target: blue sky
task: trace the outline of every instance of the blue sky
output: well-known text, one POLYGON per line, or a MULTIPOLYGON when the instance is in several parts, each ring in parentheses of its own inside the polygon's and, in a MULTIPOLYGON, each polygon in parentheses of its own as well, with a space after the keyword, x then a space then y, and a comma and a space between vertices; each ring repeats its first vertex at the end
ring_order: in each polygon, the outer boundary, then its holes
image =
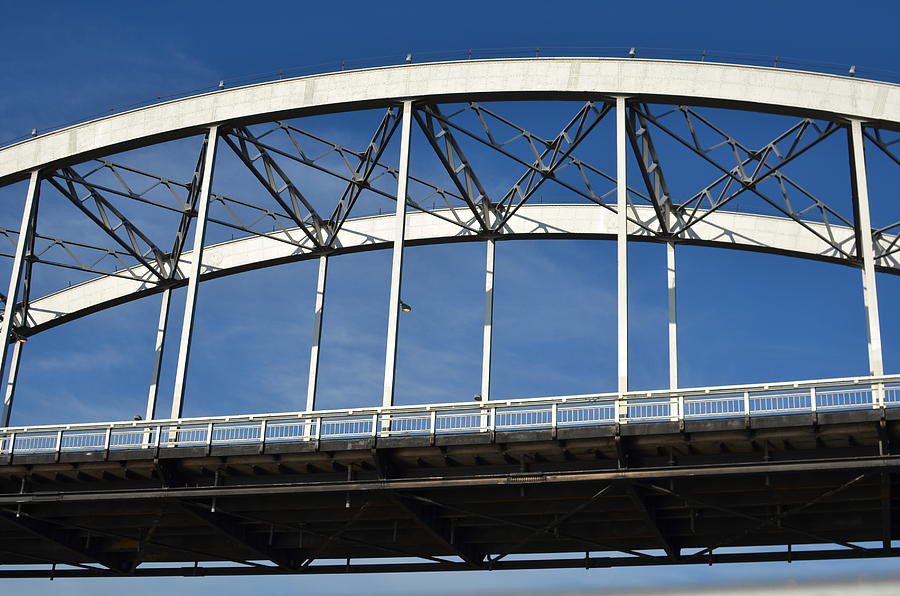
MULTIPOLYGON (((109 2, 23 4, 6 2, 0 29, 0 141, 146 100, 260 73, 315 64, 466 49, 544 46, 636 46, 764 54, 900 71, 895 30, 900 8, 892 2, 820 3, 760 1, 751 7, 719 2, 614 4, 610 2, 540 2, 377 5, 370 3, 162 3, 142 6, 109 2)), ((679 250, 679 321, 682 386, 853 375, 866 373, 865 331, 858 272, 849 268, 753 253, 686 247, 679 250)), ((615 384, 614 245, 609 242, 519 241, 497 244, 494 396, 512 397, 612 390, 615 384)), ((301 409, 304 401, 315 265, 306 261, 213 281, 202 288, 185 414, 196 415, 301 409)), ((13 423, 124 419, 143 411, 158 299, 136 302, 47 332, 27 343, 13 423)), ((237 594, 261 587, 276 592, 301 589, 329 595, 361 590, 374 594, 414 594, 440 583, 444 593, 499 593, 672 585, 890 573, 892 561, 872 561, 673 568, 621 570, 359 577, 171 580, 57 581, 53 589, 67 594, 148 593, 187 586, 197 593, 237 594)), ((478 391, 484 245, 474 244, 413 248, 407 251, 403 295, 415 310, 401 320, 397 402, 466 400, 478 391)), ((389 254, 374 251, 331 261, 322 360, 321 408, 377 404, 381 382, 389 254)), ((658 388, 666 384, 664 248, 642 243, 631 247, 632 358, 632 388, 658 388)), ((900 278, 878 275, 887 372, 900 372, 900 316, 890 306, 900 300, 900 278)), ((147 150, 122 157, 183 180, 192 167, 199 140, 189 138, 170 151, 147 150)), ((818 161, 795 170, 818 192, 840 204, 848 194, 827 164, 846 149, 826 146, 818 161)), ((886 164, 878 162, 872 171, 873 218, 886 222, 900 219, 886 164)), ((355 115, 361 133, 347 133, 334 118, 321 117, 308 125, 351 146, 370 133, 381 113, 355 115)), ((575 104, 536 113, 513 105, 505 108, 537 129, 553 134, 575 104)), ((0 190, 0 225, 11 228, 22 184, 0 190)), ((772 117, 760 128, 733 122, 735 134, 758 144, 783 121, 772 117)), ((237 194, 251 191, 247 180, 222 174, 219 184, 237 194)), ((7 583, 18 594, 46 590, 43 580, 7 583)), ((680 175, 672 173, 671 184, 689 188, 692 167, 686 160, 680 175)), ((62 211, 46 225, 70 232, 71 221, 62 211)), ((172 317, 180 317, 183 290, 174 294, 172 317)), ((413 153, 413 166, 431 172, 435 167, 413 153)), ((174 351, 170 349, 164 379, 171 383, 174 351)), ((484 168, 507 174, 485 156, 484 168)), ((48 272, 47 285, 68 281, 48 272)))

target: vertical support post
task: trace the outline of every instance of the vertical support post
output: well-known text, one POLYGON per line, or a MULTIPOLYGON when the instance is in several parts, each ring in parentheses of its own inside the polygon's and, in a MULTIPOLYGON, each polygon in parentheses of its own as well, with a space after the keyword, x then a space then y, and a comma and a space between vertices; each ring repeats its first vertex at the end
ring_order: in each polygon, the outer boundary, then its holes
POLYGON ((400 160, 399 164, 393 249, 390 294, 388 310, 388 322, 382 406, 389 407, 393 405, 395 383, 398 329, 400 306, 400 296, 402 272, 402 263, 406 218, 406 205, 412 110, 412 100, 404 100, 402 108, 400 160))
POLYGON ((185 307, 182 325, 171 413, 171 418, 180 418, 182 414, 183 404, 197 298, 197 293, 202 260, 208 208, 218 135, 218 126, 212 126, 208 131, 204 157, 201 187, 197 202, 197 214, 195 222, 195 229, 185 307))
POLYGON ((21 356, 21 352, 24 344, 22 341, 15 341, 9 365, 9 372, 4 397, 4 420, 0 426, 8 426, 8 421, 9 413, 11 413, 21 356))
POLYGON ((626 113, 624 97, 616 97, 616 146, 617 166, 616 170, 617 190, 617 348, 618 393, 622 394, 628 391, 628 293, 627 245, 627 206, 626 151, 626 113))
POLYGON ((855 183, 854 194, 856 213, 857 240, 859 244, 857 254, 862 257, 863 265, 862 276, 864 301, 866 313, 868 340, 869 369, 872 376, 880 376, 884 374, 874 259, 874 251, 870 216, 862 123, 858 120, 851 120, 851 145, 853 178, 855 183))
POLYGON ((154 357, 148 396, 145 420, 151 420, 155 419, 156 413, 156 404, 158 396, 160 378, 166 337, 168 317, 168 313, 171 300, 171 290, 167 287, 162 294, 158 323, 156 333, 154 357))
POLYGON ((485 292, 485 314, 483 330, 483 350, 481 382, 481 400, 486 401, 490 399, 491 364, 492 354, 492 327, 494 291, 495 243, 495 239, 488 239, 486 245, 485 292))
MULTIPOLYGON (((676 261, 675 246, 673 242, 667 242, 666 246, 667 264, 667 287, 668 309, 668 353, 669 375, 669 390, 674 390, 678 388, 678 360, 677 337, 677 303, 676 280, 676 261)), ((683 397, 671 397, 670 412, 677 412, 672 420, 677 420, 678 416, 683 416, 683 412, 680 406, 683 402, 683 397)))
MULTIPOLYGON (((25 201, 15 254, 10 276, 6 301, 5 315, 0 323, 0 379, 4 378, 9 347, 12 336, 21 279, 25 264, 25 254, 30 244, 30 237, 33 230, 40 183, 38 171, 32 171, 25 201)), ((13 393, 7 388, 0 417, 0 427, 8 427, 11 413, 13 393)), ((17 375, 18 359, 14 353, 12 366, 17 375)), ((9 378, 15 385, 15 378, 12 373, 9 378)), ((13 352, 21 350, 17 345, 13 352)))
POLYGON ((306 409, 307 413, 315 410, 315 401, 317 386, 319 358, 324 308, 328 257, 320 256, 319 261, 316 290, 312 345, 311 343, 306 409))
POLYGON ((677 303, 676 280, 676 256, 674 243, 670 242, 666 244, 667 264, 668 319, 668 349, 669 371, 669 389, 678 389, 678 355, 677 332, 677 303))

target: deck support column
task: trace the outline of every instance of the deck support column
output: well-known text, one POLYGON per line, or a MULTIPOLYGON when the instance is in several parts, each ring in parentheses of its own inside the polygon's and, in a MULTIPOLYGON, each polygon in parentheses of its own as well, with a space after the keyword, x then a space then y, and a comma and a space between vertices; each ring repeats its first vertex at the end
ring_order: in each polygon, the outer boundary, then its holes
POLYGON ((481 401, 488 401, 490 397, 491 366, 492 358, 492 328, 494 293, 495 245, 495 240, 492 238, 487 240, 486 247, 485 290, 485 314, 483 330, 483 344, 481 386, 481 401))
POLYGON ((858 120, 852 120, 850 129, 851 143, 852 175, 854 184, 853 193, 856 214, 857 256, 862 258, 862 285, 867 325, 869 372, 871 376, 880 376, 884 375, 881 336, 876 283, 874 250, 870 215, 862 123, 858 120))
MULTIPOLYGON (((672 391, 678 388, 678 355, 677 332, 677 307, 676 262, 675 244, 669 241, 666 245, 667 265, 667 287, 668 309, 668 354, 669 376, 669 387, 672 391)), ((678 397, 671 398, 670 412, 676 414, 673 418, 683 418, 684 412, 680 411, 679 405, 680 401, 678 397)))
POLYGON ((617 373, 618 377, 617 392, 622 393, 628 392, 628 279, 627 256, 627 191, 626 148, 626 110, 624 97, 616 97, 616 154, 617 214, 616 219, 617 241, 617 373))

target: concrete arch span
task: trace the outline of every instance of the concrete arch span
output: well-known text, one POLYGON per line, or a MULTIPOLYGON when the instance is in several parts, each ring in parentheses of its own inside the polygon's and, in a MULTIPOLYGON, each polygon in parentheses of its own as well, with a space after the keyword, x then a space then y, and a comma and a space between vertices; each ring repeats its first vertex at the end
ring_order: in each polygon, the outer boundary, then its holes
POLYGON ((572 98, 629 96, 655 102, 705 104, 846 120, 856 119, 876 125, 896 128, 900 122, 900 85, 802 71, 700 62, 599 58, 520 58, 403 65, 317 75, 270 82, 185 98, 117 114, 62 129, 0 150, 0 184, 26 178, 35 168, 82 162, 88 158, 204 132, 211 125, 221 123, 238 124, 317 113, 396 104, 404 98, 432 101, 483 99, 572 98))
MULTIPOLYGON (((689 230, 679 242, 776 253, 804 258, 859 265, 847 259, 821 238, 828 234, 849 252, 854 252, 853 229, 806 222, 812 231, 804 231, 792 221, 785 218, 720 211, 711 214, 689 230)), ((122 277, 100 277, 31 301, 27 324, 29 333, 34 333, 109 307, 162 291, 145 267, 134 267, 126 272, 132 279, 122 277)), ((531 238, 615 238, 617 230, 616 213, 599 206, 574 204, 544 205, 524 205, 507 226, 500 239, 531 238)), ((201 280, 235 274, 243 271, 299 260, 315 258, 318 254, 295 229, 267 236, 249 237, 205 247, 201 269, 201 280)), ((336 254, 390 248, 394 240, 394 215, 350 219, 337 237, 336 254)), ((480 240, 484 238, 447 220, 422 212, 409 212, 404 239, 406 245, 445 243, 480 240)), ((180 285, 186 283, 194 253, 189 251, 183 254, 179 269, 180 285)), ((881 270, 900 274, 900 261, 896 253, 885 257, 881 270)), ((655 214, 650 206, 634 207, 635 217, 651 224, 655 214)), ((631 240, 661 241, 656 237, 640 229, 629 234, 631 240)), ((884 242, 892 242, 894 237, 885 237, 884 242)), ((448 214, 447 210, 434 213, 448 214)))

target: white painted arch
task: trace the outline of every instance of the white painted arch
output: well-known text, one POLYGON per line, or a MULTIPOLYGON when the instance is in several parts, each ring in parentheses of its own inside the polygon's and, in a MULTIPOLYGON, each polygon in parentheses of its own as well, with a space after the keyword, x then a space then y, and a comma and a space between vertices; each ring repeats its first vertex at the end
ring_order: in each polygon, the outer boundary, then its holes
POLYGON ((79 124, 0 149, 0 184, 26 178, 31 171, 46 166, 82 161, 90 157, 196 133, 213 124, 270 119, 319 111, 331 111, 394 103, 405 98, 427 99, 543 96, 561 98, 622 95, 644 97, 659 101, 679 101, 751 108, 762 111, 784 111, 893 125, 900 124, 900 85, 825 74, 772 68, 701 62, 600 58, 518 58, 401 65, 323 74, 263 83, 170 101, 79 124))
MULTIPOLYGON (((803 230, 798 224, 787 218, 721 211, 711 213, 684 233, 682 241, 742 249, 773 252, 805 258, 842 261, 842 255, 814 233, 803 230)), ((156 285, 157 280, 141 265, 127 271, 134 279, 107 276, 99 277, 30 302, 28 327, 38 331, 99 310, 161 291, 156 285)), ((614 237, 617 229, 616 213, 601 206, 580 204, 526 205, 520 208, 504 230, 502 238, 563 237, 614 237)), ((265 236, 246 237, 204 248, 201 280, 294 260, 317 257, 309 243, 298 229, 265 236), (293 245, 282 241, 288 237, 299 245, 293 245)), ((341 252, 389 248, 393 245, 394 215, 385 215, 348 220, 337 237, 336 245, 341 252)), ((471 231, 428 213, 411 211, 407 216, 406 245, 455 242, 482 238, 471 231)), ((823 224, 807 222, 808 226, 824 237, 833 237, 849 254, 854 252, 854 233, 850 227, 827 227, 823 224)), ((656 216, 650 206, 637 206, 631 215, 641 221, 652 224, 656 216)), ((885 269, 900 269, 899 253, 884 257, 879 264, 885 269)), ((193 252, 185 252, 179 264, 182 282, 190 269, 193 252)), ((649 233, 629 230, 631 239, 652 239, 649 233)), ((446 216, 448 210, 434 212, 446 216)))

